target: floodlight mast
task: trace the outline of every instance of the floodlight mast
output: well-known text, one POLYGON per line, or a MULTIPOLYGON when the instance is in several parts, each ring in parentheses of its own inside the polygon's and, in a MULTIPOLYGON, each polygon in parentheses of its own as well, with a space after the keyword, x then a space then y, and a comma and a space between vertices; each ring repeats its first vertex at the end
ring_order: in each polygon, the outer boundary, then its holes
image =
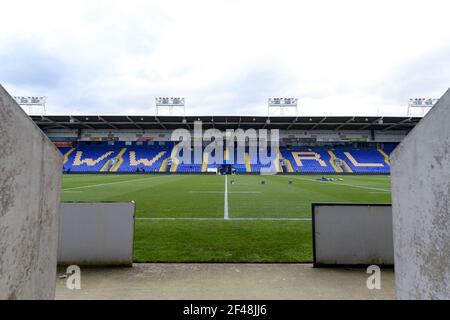
POLYGON ((41 107, 43 112, 40 114, 46 114, 46 97, 42 96, 31 96, 27 97, 21 96, 15 96, 13 97, 17 103, 18 104, 23 107, 28 107, 28 113, 31 114, 33 109, 31 108, 36 107, 41 107))
POLYGON ((431 109, 439 100, 440 99, 428 98, 410 98, 408 102, 407 116, 412 116, 416 115, 417 117, 417 114, 413 114, 412 110, 417 110, 418 108, 421 112, 421 116, 425 116, 427 112, 431 110, 431 109))
POLYGON ((268 101, 268 116, 273 115, 279 115, 283 116, 284 115, 297 116, 298 114, 298 99, 296 98, 269 98, 268 101), (272 112, 275 111, 276 109, 276 112, 272 112))
POLYGON ((168 110, 168 115, 173 115, 176 111, 181 109, 182 111, 182 115, 185 116, 185 98, 177 97, 156 97, 155 99, 156 111, 156 115, 162 115, 161 113, 161 109, 164 110, 168 110))

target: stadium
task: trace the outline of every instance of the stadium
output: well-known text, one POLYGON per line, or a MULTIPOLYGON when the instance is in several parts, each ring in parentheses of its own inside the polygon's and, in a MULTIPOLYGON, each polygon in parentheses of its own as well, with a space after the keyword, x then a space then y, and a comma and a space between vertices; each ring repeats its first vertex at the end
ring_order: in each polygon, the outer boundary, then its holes
POLYGON ((419 121, 420 117, 245 117, 206 116, 198 117, 166 116, 48 116, 32 116, 33 121, 48 135, 64 157, 62 201, 136 201, 136 235, 134 262, 312 262, 311 204, 315 202, 390 203, 389 156, 393 149, 419 121), (217 163, 205 148, 210 141, 203 141, 201 148, 202 157, 199 163, 194 162, 194 148, 186 150, 170 139, 174 129, 192 130, 199 120, 204 130, 215 129, 220 131, 258 129, 279 130, 279 147, 265 150, 271 162, 261 163, 258 150, 251 155, 248 138, 239 162, 237 143, 231 144, 232 154, 227 147, 228 142, 222 140, 223 162, 217 163), (274 174, 264 174, 264 168, 275 167, 274 174), (188 152, 190 161, 182 162, 183 152, 188 152))
MULTIPOLYGON (((165 318, 280 318, 284 310, 297 315, 305 312, 298 300, 450 300, 450 81, 448 9, 442 1, 395 3, 383 1, 369 5, 353 0, 344 2, 268 1, 87 1, 66 2, 21 0, 2 4, 0 48, 0 300, 114 300, 114 305, 100 305, 100 312, 127 313, 143 308, 146 315, 164 314, 165 318), (115 300, 149 300, 146 304, 126 306, 115 300)), ((313 304, 313 312, 338 311, 313 304)), ((358 313, 342 303, 345 315, 358 313)), ((377 308, 371 304, 361 315, 377 308)))
MULTIPOLYGON (((3 89, 1 101, 5 107, 5 120, 14 114, 15 121, 4 121, 10 124, 5 130, 5 145, 13 154, 4 154, 4 171, 15 170, 13 153, 24 153, 23 159, 42 162, 40 171, 24 164, 22 175, 36 182, 27 184, 30 194, 38 196, 39 207, 25 207, 46 214, 37 221, 57 231, 44 241, 38 241, 39 250, 52 255, 48 242, 57 234, 55 262, 61 267, 68 265, 68 274, 82 266, 90 279, 110 273, 111 269, 89 269, 90 267, 133 266, 132 271, 117 283, 99 290, 93 297, 105 297, 105 292, 114 291, 117 298, 123 285, 135 287, 131 297, 141 297, 131 279, 160 268, 160 262, 168 265, 161 279, 168 277, 167 270, 177 283, 177 277, 198 268, 207 274, 219 266, 213 273, 220 272, 209 281, 221 280, 228 271, 223 263, 229 263, 236 270, 250 268, 245 279, 255 272, 262 272, 261 277, 269 279, 280 273, 295 277, 294 283, 309 283, 310 291, 317 281, 323 281, 324 274, 312 270, 325 266, 335 268, 384 268, 384 277, 389 278, 387 289, 376 295, 360 292, 361 270, 339 275, 336 284, 344 286, 344 290, 322 285, 320 290, 333 298, 354 297, 349 292, 368 298, 392 299, 395 225, 391 207, 392 189, 402 193, 405 187, 398 187, 399 180, 410 176, 396 172, 397 186, 391 187, 392 161, 394 153, 404 154, 409 137, 422 128, 425 121, 448 107, 449 92, 439 100, 413 99, 408 106, 432 109, 426 117, 399 117, 211 116, 194 116, 26 115, 18 105, 37 100, 9 96, 3 89), (24 140, 21 149, 9 148, 11 141, 6 138, 23 139, 22 127, 35 132, 36 141, 24 140), (59 218, 55 221, 50 214, 52 205, 59 218), (33 125, 15 125, 19 120, 33 125), (283 267, 283 263, 292 263, 295 267, 283 267), (255 263, 269 266, 260 270, 255 263), (36 158, 35 150, 44 150, 36 158), (35 147, 42 142, 46 147, 35 147), (194 267, 200 263, 206 267, 194 267)), ((301 297, 309 291, 290 288, 286 297, 301 297)), ((414 157, 404 156, 400 170, 410 159, 414 169, 421 170, 414 157)), ((203 300, 205 292, 203 288, 189 293, 203 300)), ((64 299, 78 297, 63 292, 60 284, 57 290, 64 299)), ((298 100, 293 98, 276 98, 285 105, 298 100)), ((266 291, 250 285, 258 298, 266 291)), ((4 202, 7 207, 13 198, 10 192, 4 202)), ((378 280, 366 287, 380 289, 378 280)), ((266 292, 272 299, 276 291, 271 288, 266 292)), ((227 289, 222 289, 217 297, 222 300, 227 289)), ((174 291, 168 297, 178 297, 179 291, 174 291)), ((16 189, 16 196, 28 189, 16 189)), ((228 283, 240 280, 232 275, 228 283)), ((19 201, 17 205, 28 206, 28 202, 19 201)), ((430 152, 433 161, 442 161, 430 152)), ((167 289, 163 283, 155 291, 167 289)), ((398 197, 396 201, 405 201, 405 195, 398 197)), ((25 225, 31 219, 25 216, 25 225)))

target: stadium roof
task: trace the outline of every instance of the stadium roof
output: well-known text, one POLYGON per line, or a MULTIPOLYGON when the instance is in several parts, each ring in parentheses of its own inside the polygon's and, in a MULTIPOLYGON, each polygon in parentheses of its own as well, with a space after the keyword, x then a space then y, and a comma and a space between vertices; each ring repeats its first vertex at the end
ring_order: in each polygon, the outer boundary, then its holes
POLYGON ((203 129, 216 128, 220 130, 241 128, 245 130, 250 128, 259 129, 302 130, 406 130, 410 130, 422 119, 418 117, 376 117, 344 116, 332 116, 328 117, 322 116, 309 117, 299 116, 197 116, 126 116, 74 115, 41 115, 30 117, 42 130, 53 129, 110 129, 114 130, 129 129, 137 129, 141 130, 152 129, 172 130, 179 128, 193 129, 194 121, 201 120, 203 129))

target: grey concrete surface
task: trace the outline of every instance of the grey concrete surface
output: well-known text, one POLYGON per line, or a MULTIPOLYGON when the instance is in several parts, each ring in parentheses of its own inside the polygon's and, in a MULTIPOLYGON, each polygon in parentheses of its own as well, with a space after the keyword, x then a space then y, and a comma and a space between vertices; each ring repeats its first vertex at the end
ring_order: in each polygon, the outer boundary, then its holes
POLYGON ((393 210, 394 245, 396 273, 397 295, 400 299, 450 299, 450 89, 401 143, 391 155, 391 166, 393 210))
POLYGON ((63 157, 49 140, 0 85, 0 241, 0 299, 54 299, 58 230, 58 218, 59 198, 63 157))
POLYGON ((67 290, 66 283, 67 279, 60 277, 65 275, 65 269, 59 267, 56 294, 56 299, 239 299, 395 299, 394 273, 392 269, 381 269, 381 289, 368 290, 366 284, 368 276, 365 269, 351 269, 313 268, 311 264, 205 264, 134 264, 132 268, 81 268, 81 290, 67 290))
POLYGON ((65 265, 69 265, 74 264, 78 265, 111 266, 131 266, 133 259, 134 224, 135 206, 135 202, 62 202, 60 208, 59 238, 58 247, 58 264, 65 265))

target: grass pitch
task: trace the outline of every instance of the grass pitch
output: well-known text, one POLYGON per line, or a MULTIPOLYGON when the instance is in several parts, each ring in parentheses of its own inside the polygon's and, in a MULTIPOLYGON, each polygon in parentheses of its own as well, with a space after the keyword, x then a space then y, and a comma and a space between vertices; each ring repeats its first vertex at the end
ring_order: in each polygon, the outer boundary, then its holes
POLYGON ((342 181, 323 182, 315 180, 318 176, 307 175, 281 176, 242 175, 234 176, 197 175, 64 175, 63 181, 62 201, 136 201, 136 211, 134 261, 139 262, 312 262, 311 203, 323 202, 344 203, 390 203, 390 180, 388 176, 342 176, 342 181))

